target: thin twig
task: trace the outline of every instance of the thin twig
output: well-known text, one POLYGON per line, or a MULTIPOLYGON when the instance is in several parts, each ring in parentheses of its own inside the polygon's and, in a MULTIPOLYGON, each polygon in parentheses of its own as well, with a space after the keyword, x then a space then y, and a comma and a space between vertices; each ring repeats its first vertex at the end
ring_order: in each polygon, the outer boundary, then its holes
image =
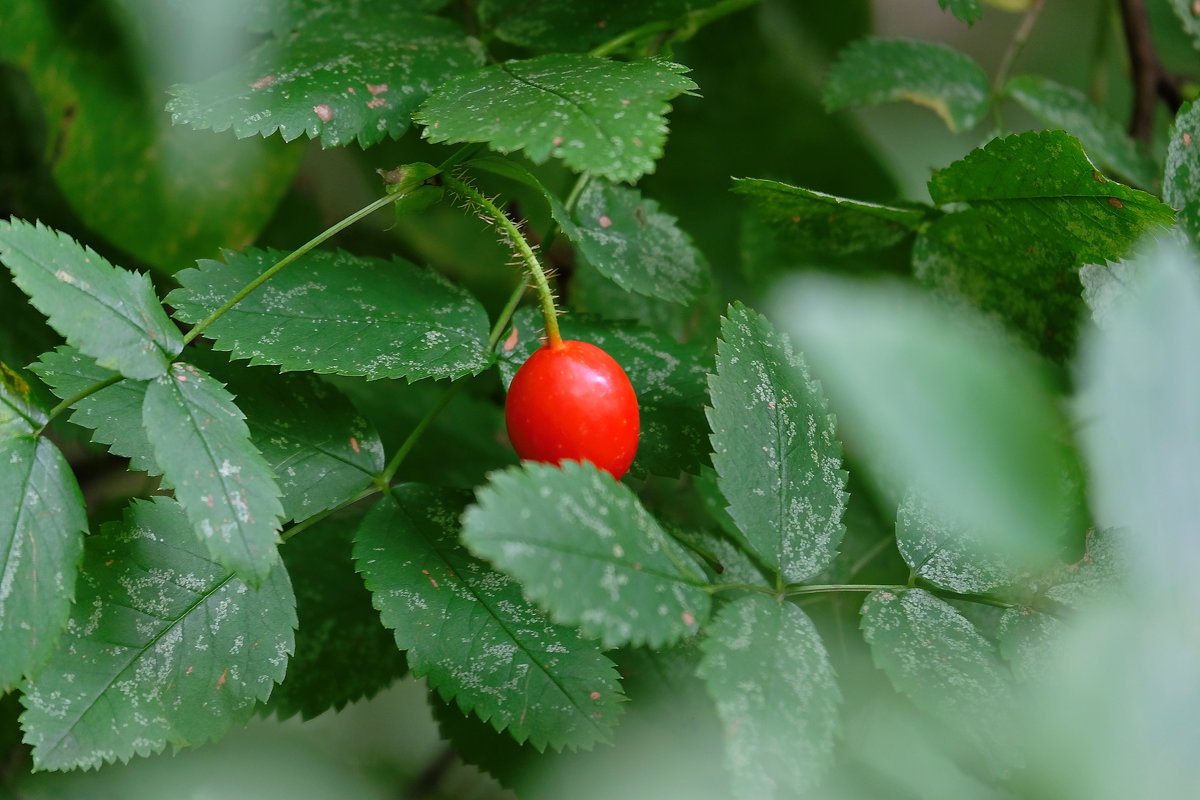
POLYGON ((1167 103, 1173 113, 1177 111, 1182 103, 1182 94, 1175 82, 1162 65, 1155 50, 1144 0, 1119 0, 1122 23, 1129 55, 1134 97, 1129 126, 1129 135, 1137 141, 1150 142, 1153 132, 1156 101, 1161 98, 1167 103))

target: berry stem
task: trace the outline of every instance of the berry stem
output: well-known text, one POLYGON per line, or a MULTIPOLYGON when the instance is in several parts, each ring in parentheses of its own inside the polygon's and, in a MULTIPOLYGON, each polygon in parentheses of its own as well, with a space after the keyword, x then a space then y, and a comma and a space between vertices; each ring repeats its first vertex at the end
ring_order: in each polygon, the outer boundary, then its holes
POLYGON ((545 272, 532 248, 515 223, 489 199, 465 182, 448 173, 443 176, 443 185, 479 208, 504 234, 524 263, 537 288, 543 313, 548 345, 552 348, 562 347, 562 342, 553 295, 545 272))

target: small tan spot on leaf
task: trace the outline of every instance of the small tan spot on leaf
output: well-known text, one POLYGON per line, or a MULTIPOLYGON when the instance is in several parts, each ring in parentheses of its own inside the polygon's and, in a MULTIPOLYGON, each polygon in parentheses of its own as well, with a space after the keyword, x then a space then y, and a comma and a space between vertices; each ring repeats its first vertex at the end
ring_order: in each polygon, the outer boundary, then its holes
POLYGON ((1109 197, 1108 202, 1111 206, 1115 208, 1120 209, 1124 208, 1123 203, 1118 199, 1114 197, 1109 197))
POLYGON ((313 107, 314 112, 322 122, 327 123, 333 119, 334 115, 333 109, 328 104, 319 104, 313 107))
POLYGON ((267 87, 273 84, 277 79, 275 75, 269 74, 251 83, 250 88, 257 90, 267 87))
POLYGON ((602 215, 598 220, 598 224, 603 228, 607 228, 611 227, 613 223, 611 219, 607 215, 602 215))

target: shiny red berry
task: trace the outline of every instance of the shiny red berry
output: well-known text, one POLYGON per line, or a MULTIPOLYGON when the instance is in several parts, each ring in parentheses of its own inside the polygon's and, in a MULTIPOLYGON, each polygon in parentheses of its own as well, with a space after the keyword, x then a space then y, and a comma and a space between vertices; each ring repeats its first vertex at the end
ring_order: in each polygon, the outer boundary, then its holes
POLYGON ((535 351, 516 373, 509 387, 505 410, 508 436, 521 459, 557 464, 563 461, 588 461, 619 480, 629 468, 637 449, 640 425, 637 398, 629 379, 619 364, 602 349, 586 342, 566 340, 556 345, 547 344, 535 351))

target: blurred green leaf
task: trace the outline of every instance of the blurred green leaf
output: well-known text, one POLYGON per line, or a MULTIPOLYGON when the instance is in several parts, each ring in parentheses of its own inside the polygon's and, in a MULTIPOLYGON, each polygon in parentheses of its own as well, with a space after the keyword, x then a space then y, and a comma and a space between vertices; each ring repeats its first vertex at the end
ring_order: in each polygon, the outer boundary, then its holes
POLYGON ((283 510, 279 501, 280 491, 270 468, 252 442, 241 410, 234 404, 232 395, 216 380, 191 364, 175 363, 168 374, 148 384, 143 405, 143 424, 157 463, 161 466, 165 479, 175 488, 175 495, 213 559, 253 586, 262 584, 278 561, 276 545, 283 510))
POLYGON ((839 255, 887 248, 909 236, 925 220, 926 214, 922 209, 896 207, 847 199, 774 181, 740 177, 734 181, 733 192, 749 198, 773 230, 792 246, 807 252, 828 253, 839 255))
POLYGON ((7 510, 0 518, 0 659, 0 693, 15 687, 23 676, 34 673, 52 652, 66 624, 75 592, 76 572, 83 548, 83 534, 89 529, 83 498, 69 466, 53 442, 41 437, 15 436, 0 441, 0 508, 7 510))
POLYGON ((229 22, 240 25, 260 33, 275 33, 278 37, 314 23, 321 24, 329 15, 348 14, 355 16, 379 15, 391 9, 401 12, 433 14, 448 4, 449 0, 224 0, 225 4, 218 6, 220 12, 228 15, 229 22))
POLYGON ((1079 139, 1086 150, 1102 164, 1136 184, 1148 188, 1154 186, 1161 174, 1159 167, 1126 133, 1123 126, 1094 104, 1082 93, 1043 76, 1023 75, 1011 79, 1004 87, 1003 92, 1049 126, 1062 129, 1079 139))
MULTIPOLYGON (((217 349, 231 352, 234 358, 249 359, 251 364, 277 364, 285 369, 377 378, 455 378, 481 371, 487 364, 488 317, 477 300, 430 269, 422 269, 398 258, 390 261, 319 250, 299 259, 212 324, 207 331, 217 349)), ((168 295, 177 318, 194 324, 206 317, 240 289, 286 255, 280 251, 250 249, 242 253, 225 252, 226 262, 206 260, 177 276, 183 287, 168 295)))
POLYGON ((256 703, 269 697, 272 686, 283 678, 293 643, 295 601, 286 571, 277 559, 261 589, 253 590, 204 554, 181 507, 168 498, 133 501, 121 523, 113 523, 87 539, 77 597, 65 641, 42 671, 25 685, 23 726, 38 769, 86 768, 161 751, 167 745, 199 745, 250 719, 256 703))
POLYGON ((470 495, 408 483, 397 488, 369 512, 357 532, 354 557, 385 625, 395 630, 396 645, 405 651, 414 676, 422 677, 444 697, 501 731, 507 730, 517 742, 529 741, 536 749, 589 748, 597 741, 607 741, 620 713, 622 699, 614 666, 593 643, 582 640, 577 632, 552 624, 522 596, 521 586, 466 553, 458 543, 458 518, 470 495))
POLYGON ((842 468, 841 446, 823 391, 810 375, 807 364, 765 318, 739 304, 731 305, 722 321, 715 375, 709 376, 710 403, 707 415, 712 431, 713 462, 721 491, 730 504, 728 510, 740 532, 739 539, 790 583, 801 582, 821 572, 833 560, 845 531, 842 520, 848 497, 845 491, 847 475, 842 468))
POLYGON ((862 607, 862 630, 876 665, 883 670, 897 690, 911 699, 920 708, 970 741, 996 772, 1004 775, 1017 765, 1012 726, 1015 693, 1012 680, 994 645, 980 635, 964 617, 943 601, 920 588, 897 591, 878 591, 869 596, 862 607))
MULTIPOLYGON (((1163 200, 1178 212, 1178 220, 1193 242, 1200 244, 1200 103, 1194 102, 1183 107, 1176 117, 1167 155, 1163 193, 1163 200)), ((1197 17, 1197 36, 1200 37, 1200 17, 1197 17)))
POLYGON ((590 182, 580 195, 574 213, 575 226, 566 231, 592 266, 624 289, 675 303, 687 303, 703 288, 707 277, 698 253, 687 234, 680 230, 674 217, 662 211, 654 200, 643 197, 639 191, 598 180, 590 182))
POLYGON ((960 20, 970 25, 978 21, 982 16, 982 6, 979 0, 938 0, 939 6, 943 9, 949 9, 954 16, 960 20))
POLYGON ((1048 665, 1057 654, 1056 646, 1060 646, 1069 624, 1056 616, 1024 608, 1013 608, 1005 611, 1000 620, 996 639, 1000 654, 1009 662, 1017 679, 1021 681, 1040 680, 1044 679, 1048 670, 1048 665))
POLYGON ((463 542, 474 552, 520 580, 526 594, 548 610, 556 623, 578 626, 587 635, 599 638, 605 647, 646 644, 656 648, 695 633, 710 613, 711 600, 692 558, 670 539, 629 488, 587 464, 566 462, 560 467, 526 461, 521 467, 493 473, 490 482, 476 491, 476 501, 463 516, 463 542))
POLYGON ((239 138, 279 133, 286 142, 303 135, 320 139, 324 147, 335 147, 357 140, 364 149, 388 136, 399 138, 408 128, 411 114, 430 93, 450 78, 483 65, 482 48, 451 20, 413 13, 389 4, 373 3, 333 11, 285 36, 273 37, 246 56, 243 62, 202 82, 174 86, 167 107, 174 124, 218 131, 232 129, 239 138))
POLYGON ((1200 50, 1200 18, 1193 0, 1168 0, 1179 19, 1184 29, 1192 38, 1193 44, 1196 49, 1200 50))
POLYGON ((45 156, 56 183, 84 224, 141 261, 172 272, 197 255, 215 254, 220 246, 241 247, 249 243, 266 224, 297 171, 304 150, 261 141, 238 143, 168 125, 162 114, 162 91, 179 69, 183 51, 200 54, 205 64, 217 58, 231 32, 193 24, 188 4, 149 2, 150 8, 140 8, 136 3, 84 0, 64 8, 36 0, 8 0, 0 56, 13 59, 30 75, 50 134, 45 156))
POLYGON ((295 589, 298 623, 294 653, 289 662, 286 678, 271 696, 269 707, 282 718, 298 714, 306 721, 331 709, 340 710, 349 703, 374 696, 405 674, 408 666, 390 631, 383 626, 351 557, 353 537, 364 512, 357 509, 333 516, 298 534, 281 549, 285 565, 295 589))
MULTIPOLYGON (((77 402, 73 407, 69 418, 71 422, 94 432, 91 440, 108 446, 109 451, 118 456, 129 458, 131 468, 157 476, 161 471, 154 459, 152 448, 142 424, 142 412, 148 382, 123 379, 77 402)), ((30 367, 61 400, 71 398, 97 384, 120 375, 98 366, 95 361, 69 346, 65 345, 44 354, 30 367)))
MULTIPOLYGON (((632 469, 635 474, 653 473, 671 477, 682 471, 694 472, 702 466, 708 454, 707 427, 702 406, 707 396, 705 377, 708 370, 707 359, 698 346, 682 344, 657 331, 626 323, 601 321, 584 315, 570 315, 559 320, 563 338, 590 342, 603 349, 619 363, 628 375, 638 397, 641 425, 639 448, 632 469)), ((541 344, 541 316, 534 308, 525 308, 513 317, 513 329, 517 334, 503 341, 499 366, 506 386, 518 369, 541 344)))
POLYGON ((811 620, 796 605, 760 595, 747 595, 721 608, 703 645, 705 655, 698 672, 705 679, 726 729, 726 763, 732 773, 733 797, 761 800, 806 792, 818 785, 833 763, 835 740, 840 728, 839 711, 841 696, 825 647, 811 620))
POLYGON ((561 158, 569 167, 618 181, 633 181, 654 169, 654 162, 661 156, 666 138, 665 114, 669 111, 668 100, 698 87, 683 75, 687 68, 661 60, 621 62, 581 55, 553 54, 522 61, 507 61, 448 81, 424 103, 413 119, 426 127, 422 135, 433 143, 483 142, 503 153, 521 150, 536 164, 553 157, 561 158))
POLYGON ((538 50, 585 51, 644 24, 661 20, 670 20, 691 9, 712 5, 714 1, 678 0, 581 0, 567 4, 551 0, 482 0, 477 8, 480 18, 499 38, 511 43, 538 50))
POLYGON ((92 250, 81 246, 68 236, 41 225, 14 219, 0 224, 0 257, 12 272, 14 281, 28 294, 33 305, 48 317, 48 322, 72 344, 105 366, 132 378, 147 379, 164 374, 169 361, 183 349, 182 336, 163 311, 148 277, 116 268, 92 250))
POLYGON ((861 457, 876 485, 886 491, 917 485, 933 509, 973 531, 996 553, 1030 568, 1056 555, 1067 541, 1082 537, 1080 467, 1070 444, 1066 422, 1040 365, 980 319, 914 290, 896 285, 861 283, 818 276, 796 280, 777 305, 775 315, 794 333, 816 376, 825 386, 845 440, 861 457))
POLYGON ((990 90, 986 74, 969 56, 944 45, 929 42, 894 39, 864 39, 854 43, 840 53, 827 78, 824 87, 824 104, 829 111, 864 105, 875 105, 904 100, 928 107, 940 116, 952 132, 965 131, 975 126, 987 113, 990 101, 990 90))

